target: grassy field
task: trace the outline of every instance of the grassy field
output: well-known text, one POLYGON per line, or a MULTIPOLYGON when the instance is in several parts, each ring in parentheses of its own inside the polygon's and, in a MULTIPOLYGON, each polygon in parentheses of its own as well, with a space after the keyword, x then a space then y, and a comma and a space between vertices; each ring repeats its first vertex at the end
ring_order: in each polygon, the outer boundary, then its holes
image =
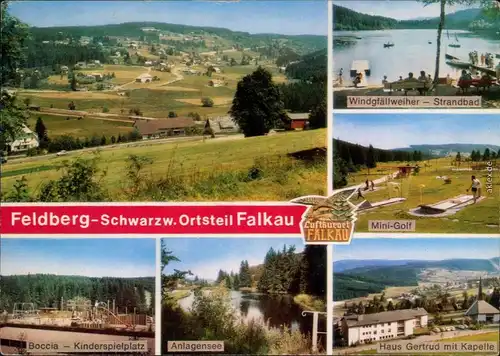
POLYGON ((132 124, 121 122, 93 119, 78 120, 73 117, 68 120, 63 116, 59 116, 47 114, 38 114, 32 113, 28 121, 28 125, 33 131, 38 117, 41 117, 46 127, 49 138, 53 138, 64 135, 69 135, 74 137, 83 138, 95 136, 100 137, 104 135, 109 139, 112 135, 116 137, 120 134, 127 134, 133 130, 132 124))
MULTIPOLYGON (((420 163, 421 169, 418 175, 394 181, 401 184, 402 196, 408 199, 402 203, 379 208, 358 215, 356 226, 356 232, 368 232, 368 220, 391 220, 402 219, 417 220, 416 232, 449 233, 498 233, 498 207, 500 203, 500 196, 498 190, 500 186, 500 175, 496 171, 493 175, 493 194, 488 193, 485 188, 487 171, 452 171, 451 163, 449 158, 442 158, 420 163), (408 214, 409 210, 417 207, 421 204, 431 204, 460 195, 465 194, 470 185, 473 173, 483 184, 483 195, 486 199, 475 205, 469 206, 461 210, 456 214, 445 218, 417 217, 408 214), (445 184, 442 179, 437 179, 438 176, 447 176, 452 179, 452 184, 445 184), (421 190, 420 185, 425 185, 421 190)), ((362 183, 367 179, 374 180, 396 171, 396 167, 400 162, 380 163, 376 169, 365 170, 352 175, 349 181, 349 185, 362 183)), ((369 202, 376 202, 399 196, 390 192, 385 183, 381 183, 378 191, 367 193, 366 197, 369 202)))
MULTIPOLYGON (((21 100, 26 97, 30 98, 32 104, 47 107, 53 106, 54 108, 67 109, 70 101, 74 102, 77 110, 96 112, 102 112, 103 108, 107 108, 110 113, 128 112, 131 108, 139 108, 145 116, 165 118, 170 111, 175 111, 180 117, 196 111, 201 117, 227 115, 239 79, 257 69, 253 64, 246 66, 222 67, 223 73, 213 74, 211 78, 201 75, 190 75, 182 73, 181 67, 173 69, 183 76, 182 80, 166 84, 176 78, 175 74, 151 70, 150 74, 160 77, 160 81, 148 83, 132 83, 127 85, 122 89, 129 91, 130 97, 120 96, 115 92, 86 92, 26 91, 20 91, 19 96, 21 100), (221 87, 209 87, 208 83, 210 79, 223 79, 228 85, 221 87), (211 97, 215 103, 214 107, 202 107, 200 100, 205 97, 211 97)), ((110 82, 116 84, 123 84, 131 82, 139 75, 148 72, 146 68, 137 66, 105 65, 102 69, 97 68, 87 72, 114 72, 117 77, 110 82)), ((273 73, 273 77, 277 83, 284 82, 286 78, 274 68, 267 68, 273 73)), ((204 71, 203 67, 192 67, 197 70, 204 71)), ((58 75, 54 80, 59 79, 58 75)), ((67 83, 67 79, 63 80, 67 83)))
MULTIPOLYGON (((184 198, 194 201, 231 200, 279 201, 292 199, 298 196, 314 194, 325 194, 326 185, 326 163, 312 166, 298 160, 287 157, 286 154, 319 147, 326 147, 326 129, 299 132, 292 132, 253 138, 244 138, 234 137, 203 141, 156 144, 141 142, 129 147, 111 147, 101 150, 99 167, 109 173, 103 179, 100 184, 109 190, 113 200, 121 201, 127 199, 122 193, 126 175, 127 159, 131 154, 150 158, 154 162, 144 170, 145 179, 153 180, 167 177, 176 177, 186 184, 200 184, 202 180, 206 185, 189 192, 184 198), (247 181, 234 177, 239 173, 246 175, 249 169, 256 166, 263 171, 262 179, 247 181), (225 180, 220 182, 207 180, 216 176, 225 180), (227 180, 233 182, 231 188, 227 188, 227 180)), ((11 161, 3 167, 2 192, 8 191, 19 177, 25 176, 31 189, 37 190, 42 182, 60 177, 61 173, 57 168, 66 160, 78 157, 92 157, 89 151, 75 151, 64 157, 36 157, 11 161)))

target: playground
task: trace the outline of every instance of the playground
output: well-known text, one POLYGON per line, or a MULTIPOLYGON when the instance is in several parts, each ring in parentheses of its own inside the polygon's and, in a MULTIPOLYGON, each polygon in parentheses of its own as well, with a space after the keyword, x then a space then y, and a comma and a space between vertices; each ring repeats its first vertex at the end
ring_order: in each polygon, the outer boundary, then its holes
POLYGON ((496 161, 486 164, 476 164, 472 162, 462 162, 459 166, 449 158, 437 158, 420 162, 397 162, 379 163, 376 168, 362 170, 348 176, 348 188, 341 189, 352 191, 348 201, 357 206, 358 219, 356 223, 356 232, 368 232, 368 220, 417 220, 416 232, 435 233, 499 233, 498 208, 500 203, 498 165, 496 161), (473 175, 482 183, 475 200, 470 189, 473 175))
POLYGON ((48 326, 63 327, 83 329, 102 329, 122 331, 133 331, 154 332, 154 318, 145 314, 136 313, 136 308, 130 310, 126 307, 117 307, 114 301, 99 302, 91 303, 90 299, 79 297, 67 301, 61 300, 59 308, 49 307, 36 307, 34 303, 15 303, 11 314, 4 310, 3 321, 9 324, 48 326))

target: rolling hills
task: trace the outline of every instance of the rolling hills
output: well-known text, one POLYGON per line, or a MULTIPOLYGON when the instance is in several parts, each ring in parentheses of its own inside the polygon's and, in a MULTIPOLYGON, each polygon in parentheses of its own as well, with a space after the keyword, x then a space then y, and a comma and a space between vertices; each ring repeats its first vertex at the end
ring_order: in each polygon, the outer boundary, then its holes
POLYGON ((419 273, 425 269, 436 268, 457 271, 478 271, 488 273, 500 272, 500 257, 496 257, 491 259, 450 259, 437 261, 415 260, 342 260, 334 262, 334 300, 338 301, 365 296, 371 293, 379 293, 388 287, 402 286, 414 286, 418 284, 419 280, 419 273))
POLYGON ((491 151, 497 152, 500 150, 500 146, 496 145, 488 144, 473 144, 453 143, 448 144, 427 144, 411 145, 405 148, 396 148, 392 151, 403 151, 407 152, 420 151, 424 154, 429 156, 440 157, 444 157, 448 156, 450 152, 470 153, 473 151, 477 151, 484 152, 485 149, 489 149, 491 151))
MULTIPOLYGON (((334 4, 334 30, 343 31, 377 30, 392 29, 433 29, 437 28, 439 21, 439 17, 429 18, 417 18, 410 20, 398 20, 390 17, 376 16, 365 14, 340 6, 334 4)), ((453 13, 447 14, 445 18, 447 29, 463 30, 467 30, 472 22, 487 19, 482 10, 476 7, 471 9, 461 10, 453 13)))

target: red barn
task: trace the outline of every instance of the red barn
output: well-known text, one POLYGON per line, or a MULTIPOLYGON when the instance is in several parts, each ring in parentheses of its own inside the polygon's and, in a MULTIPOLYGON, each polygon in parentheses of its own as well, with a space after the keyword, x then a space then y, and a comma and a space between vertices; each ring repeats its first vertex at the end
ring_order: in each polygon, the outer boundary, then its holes
POLYGON ((287 127, 291 130, 302 130, 306 128, 309 122, 309 113, 296 113, 292 114, 287 114, 290 119, 289 127, 287 127))

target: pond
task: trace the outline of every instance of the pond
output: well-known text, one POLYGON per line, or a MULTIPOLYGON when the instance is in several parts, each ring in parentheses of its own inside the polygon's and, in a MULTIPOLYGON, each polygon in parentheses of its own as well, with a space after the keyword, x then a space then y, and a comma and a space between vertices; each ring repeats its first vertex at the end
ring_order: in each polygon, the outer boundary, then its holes
MULTIPOLYGON (((417 78, 421 70, 434 77, 435 66, 437 30, 383 30, 381 31, 360 31, 356 32, 334 31, 334 38, 358 38, 349 45, 334 45, 333 55, 334 67, 334 79, 336 79, 340 68, 343 68, 346 85, 350 85, 349 75, 352 62, 356 60, 368 60, 372 74, 367 78, 367 85, 381 85, 384 74, 388 77, 388 81, 397 81, 400 75, 405 79, 411 71, 417 78), (394 43, 393 47, 384 48, 385 43, 394 43)), ((476 50, 478 54, 485 53, 500 54, 500 40, 482 38, 465 31, 449 31, 444 30, 442 36, 440 77, 445 77, 449 74, 453 78, 459 77, 459 69, 450 66, 445 63, 445 53, 468 62, 468 53, 476 50), (456 44, 455 33, 461 48, 450 48, 448 44, 456 44)), ((495 59, 495 65, 499 60, 495 59)))
MULTIPOLYGON (((302 317, 302 310, 294 302, 292 296, 288 295, 271 296, 264 294, 235 291, 231 291, 231 302, 236 311, 244 320, 249 321, 252 319, 264 322, 268 322, 271 327, 287 326, 293 330, 298 330, 304 334, 312 333, 312 314, 307 314, 302 317)), ((178 303, 183 310, 189 311, 194 301, 194 292, 187 297, 179 300, 178 303)), ((326 326, 325 317, 320 316, 318 331, 326 331, 326 326)), ((324 339, 320 333, 319 338, 324 339)))

